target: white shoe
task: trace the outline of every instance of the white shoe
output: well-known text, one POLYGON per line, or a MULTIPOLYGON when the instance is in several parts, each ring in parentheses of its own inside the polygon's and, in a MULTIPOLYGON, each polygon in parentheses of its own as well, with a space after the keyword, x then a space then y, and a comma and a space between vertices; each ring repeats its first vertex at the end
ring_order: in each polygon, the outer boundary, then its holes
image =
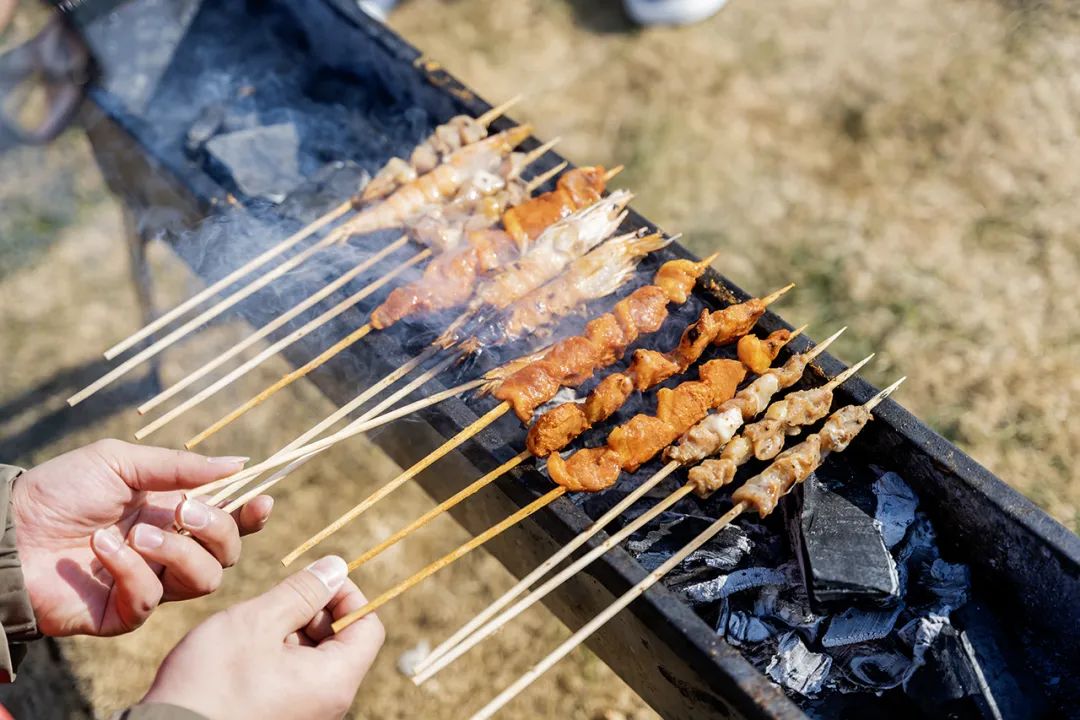
POLYGON ((634 21, 642 25, 684 25, 699 22, 715 14, 726 5, 727 0, 623 0, 625 10, 634 21))

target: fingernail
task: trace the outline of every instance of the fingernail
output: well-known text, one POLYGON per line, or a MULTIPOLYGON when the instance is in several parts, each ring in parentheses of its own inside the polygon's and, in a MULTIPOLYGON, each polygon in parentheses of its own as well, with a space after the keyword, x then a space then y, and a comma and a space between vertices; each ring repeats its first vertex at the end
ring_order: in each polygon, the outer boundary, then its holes
POLYGON ((213 464, 238 464, 242 465, 246 463, 250 460, 250 457, 240 456, 220 456, 216 457, 208 457, 206 462, 213 464))
POLYGON ((199 530, 208 526, 211 520, 211 516, 209 508, 200 501, 193 499, 187 499, 182 504, 180 510, 180 515, 181 521, 185 528, 195 530, 199 530))
POLYGON ((136 548, 142 550, 152 550, 158 548, 163 544, 165 539, 163 531, 158 527, 146 524, 140 524, 135 527, 133 535, 133 543, 136 548))
POLYGON ((327 556, 309 565, 306 569, 317 578, 332 592, 336 592, 343 584, 347 576, 348 569, 345 561, 337 556, 327 556))
POLYGON ((114 554, 120 550, 123 545, 123 542, 118 533, 110 529, 101 529, 94 532, 92 537, 93 543, 97 550, 104 554, 114 554))

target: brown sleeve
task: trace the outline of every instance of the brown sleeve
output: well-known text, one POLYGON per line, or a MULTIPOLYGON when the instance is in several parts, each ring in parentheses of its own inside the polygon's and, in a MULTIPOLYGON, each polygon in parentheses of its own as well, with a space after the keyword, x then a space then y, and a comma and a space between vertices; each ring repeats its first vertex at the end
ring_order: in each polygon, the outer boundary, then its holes
POLYGON ((168 704, 152 703, 148 704, 141 704, 122 712, 115 716, 115 720, 209 720, 204 716, 195 712, 179 706, 168 704))
POLYGON ((0 527, 3 533, 0 537, 0 626, 3 630, 6 642, 0 644, 0 680, 9 682, 15 679, 15 670, 26 654, 25 643, 39 637, 33 612, 25 586, 15 541, 16 531, 10 507, 12 485, 22 470, 13 466, 0 465, 0 527))

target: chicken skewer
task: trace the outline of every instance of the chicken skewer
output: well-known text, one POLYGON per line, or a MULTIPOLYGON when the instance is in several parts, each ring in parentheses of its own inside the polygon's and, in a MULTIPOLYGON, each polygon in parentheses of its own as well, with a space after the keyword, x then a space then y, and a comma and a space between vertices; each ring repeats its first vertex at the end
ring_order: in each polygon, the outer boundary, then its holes
MULTIPOLYGON (((605 172, 603 168, 575 168, 561 177, 555 190, 532 199, 503 213, 502 220, 507 238, 495 242, 527 249, 549 227, 566 215, 594 204, 607 183, 622 170, 622 165, 605 172)), ((433 345, 370 387, 337 411, 277 453, 274 457, 304 444, 328 428, 438 353, 440 348, 433 345)), ((428 269, 425 281, 414 284, 428 288, 441 288, 446 279, 467 277, 469 283, 475 282, 475 278, 494 268, 488 259, 492 253, 486 241, 498 233, 484 233, 481 237, 475 233, 470 236, 468 256, 476 262, 465 273, 455 259, 450 261, 456 266, 445 271, 428 269)), ((205 494, 225 485, 244 482, 244 476, 232 476, 191 491, 191 496, 205 494)), ((450 306, 446 296, 458 291, 425 290, 429 304, 425 308, 450 306)), ((381 307, 393 307, 396 295, 405 287, 395 290, 381 307)), ((441 256, 432 265, 442 265, 448 256, 441 256)), ((414 305, 409 312, 420 310, 419 305, 414 305)), ((349 427, 356 428, 358 420, 349 427)))
MULTIPOLYGON (((503 283, 508 278, 512 278, 511 301, 523 296, 556 275, 575 257, 580 256, 605 240, 612 234, 625 217, 625 208, 632 196, 628 191, 619 190, 595 204, 585 208, 555 223, 541 233, 517 262, 480 285, 477 292, 481 292, 490 283, 503 283)), ((290 373, 201 432, 185 444, 189 450, 296 380, 306 375, 369 333, 374 327, 372 323, 367 323, 351 333, 300 368, 290 373)))
POLYGON ((68 404, 74 406, 126 374, 229 308, 246 298, 322 250, 352 234, 396 227, 427 205, 452 195, 471 177, 480 172, 494 170, 513 149, 532 133, 528 125, 515 128, 464 147, 432 171, 420 177, 412 184, 402 187, 382 203, 360 213, 342 226, 251 283, 237 291, 134 355, 68 399, 68 404), (346 225, 349 231, 341 232, 346 225))
MULTIPOLYGON (((351 563, 351 567, 357 567, 418 529, 428 522, 439 513, 429 512, 395 533, 351 563)), ((471 496, 499 477, 490 473, 476 481, 454 496, 439 505, 440 512, 447 510, 471 496)), ((779 330, 773 334, 778 341, 786 342, 800 334, 804 327, 793 332, 785 330, 779 330)), ((537 456, 535 450, 529 446, 527 450, 521 457, 521 461, 533 456, 544 457, 544 455, 537 456)), ((748 332, 749 328, 744 325, 732 328, 733 332, 748 332)), ((717 336, 718 345, 723 343, 723 338, 717 336)), ((741 306, 730 306, 738 309, 741 306)), ((702 350, 708 346, 703 344, 702 350)), ((571 441, 567 440, 566 445, 571 441)))
MULTIPOLYGON (((537 364, 547 363, 557 367, 572 361, 577 369, 576 375, 561 376, 562 382, 571 387, 586 381, 597 369, 614 363, 640 334, 656 332, 667 317, 669 303, 685 304, 698 278, 705 270, 707 263, 676 260, 664 264, 657 272, 653 284, 639 288, 615 305, 612 311, 596 318, 588 323, 583 334, 562 340, 553 346, 538 360, 529 363, 507 376, 501 383, 492 383, 496 390, 509 380, 518 377, 537 364)), ((502 402, 431 454, 441 457, 488 426, 507 412, 514 405, 502 397, 502 402)), ((290 553, 282 562, 286 565, 363 512, 371 504, 366 501, 356 506, 290 553)), ((529 412, 553 397, 561 385, 548 383, 540 394, 533 393, 529 412)), ((409 475, 403 480, 401 476, 390 483, 391 491, 413 476, 409 475)))
MULTIPOLYGON (((371 283, 313 319, 297 330, 280 339, 209 386, 136 432, 136 438, 141 439, 230 385, 252 369, 340 315, 383 287, 403 272, 431 256, 433 250, 427 247, 371 283)), ((176 384, 139 408, 141 413, 178 392, 207 374, 218 366, 286 323, 314 304, 353 275, 353 270, 343 276, 225 352, 220 354, 176 384)), ((360 265, 369 266, 392 250, 401 246, 407 240, 404 236, 360 265)), ((527 194, 551 178, 546 173, 522 187, 527 194)))
MULTIPOLYGON (((110 360, 272 259, 285 252, 370 199, 366 195, 367 187, 349 200, 342 203, 277 244, 157 318, 104 352, 104 357, 110 360)), ((442 149, 453 146, 445 140, 450 129, 463 128, 459 136, 463 145, 486 137, 488 126, 520 100, 518 96, 474 119, 463 116, 453 118, 445 124, 436 128, 431 137, 414 150, 412 168, 419 172, 426 172, 434 167, 430 159, 434 154, 440 162, 447 154, 442 149)), ((380 171, 373 180, 377 179, 384 171, 380 171)))
MULTIPOLYGON (((653 432, 665 438, 692 425, 696 417, 703 416, 709 407, 719 406, 734 396, 738 385, 746 375, 746 369, 740 362, 726 359, 710 360, 699 367, 699 380, 688 380, 669 390, 663 388, 658 395, 656 414, 652 416, 642 413, 613 431, 609 437, 609 443, 628 427, 633 428, 643 418, 653 432)), ((369 614, 468 552, 506 529, 516 522, 569 492, 585 490, 593 492, 606 488, 590 482, 568 482, 550 471, 552 462, 549 458, 549 474, 557 487, 527 507, 529 512, 523 514, 519 511, 380 595, 334 625, 336 631, 369 614)), ((623 455, 623 464, 628 470, 651 459, 643 453, 630 456, 623 455)), ((651 449, 654 456, 663 449, 662 445, 651 449)))
MULTIPOLYGON (((852 405, 839 409, 831 415, 822 430, 807 437, 804 441, 783 453, 764 471, 746 482, 733 493, 734 506, 665 562, 584 626, 474 715, 470 720, 487 720, 616 615, 747 510, 755 510, 762 518, 771 513, 780 499, 821 465, 828 454, 845 450, 872 417, 871 411, 903 382, 902 378, 863 405, 852 405)), ((345 616, 332 625, 336 633, 351 623, 350 616, 345 616)))
MULTIPOLYGON (((526 331, 535 337, 545 331, 547 327, 590 301, 613 293, 631 277, 634 269, 641 258, 664 247, 675 238, 665 239, 657 233, 642 237, 632 233, 608 241, 572 263, 565 273, 535 291, 510 308, 512 313, 518 304, 530 307, 553 292, 559 293, 559 302, 547 305, 549 312, 543 317, 536 317, 528 328, 509 329, 497 339, 497 343, 510 342, 526 336, 526 331)), ((332 424, 340 410, 288 446, 287 450, 302 446, 308 437, 319 434, 325 426, 332 424)), ((458 357, 452 356, 414 380, 409 386, 422 384, 439 373, 458 357)), ((372 416, 366 412, 364 417, 354 422, 355 426, 363 425, 365 432, 390 420, 385 418, 379 423, 365 421, 372 416)), ((310 459, 316 453, 312 453, 292 462, 288 468, 275 474, 278 479, 310 459)), ((230 487, 235 491, 247 483, 251 478, 239 480, 230 487)), ((266 482, 259 487, 269 487, 274 483, 266 482)), ((476 384, 483 384, 488 381, 482 378, 476 384)), ((487 347, 495 346, 496 342, 488 342, 487 347)), ((462 353, 472 352, 467 346, 462 353)))
MULTIPOLYGON (((567 567, 504 612, 495 616, 511 600, 532 585, 523 581, 477 617, 486 619, 469 623, 467 632, 457 632, 449 642, 442 644, 418 665, 414 681, 418 685, 430 678, 522 613, 609 549, 622 542, 692 490, 705 497, 721 485, 705 485, 693 476, 698 466, 690 470, 690 482, 673 494, 567 567)), ((870 359, 872 355, 819 387, 790 395, 769 405, 764 419, 746 427, 727 447, 740 444, 743 438, 754 434, 756 428, 768 423, 771 427, 768 434, 779 439, 771 456, 758 459, 771 459, 783 446, 785 436, 816 422, 827 414, 831 402, 833 390, 855 374, 870 359), (802 412, 795 409, 810 406, 815 412, 802 412), (769 416, 781 416, 784 420, 772 420, 769 416), (808 395, 797 399, 792 397, 803 393, 808 395)), ((617 505, 527 577, 534 582, 571 555, 579 547, 680 466, 678 462, 669 462, 617 505)), ((741 456, 732 464, 736 468, 747 460, 748 456, 741 456)))
POLYGON ((467 145, 486 138, 489 125, 523 98, 518 95, 475 118, 465 115, 458 115, 435 128, 431 135, 413 149, 408 162, 396 156, 391 158, 371 179, 358 194, 357 206, 365 206, 385 197, 403 185, 414 181, 418 176, 431 171, 454 152, 467 145))

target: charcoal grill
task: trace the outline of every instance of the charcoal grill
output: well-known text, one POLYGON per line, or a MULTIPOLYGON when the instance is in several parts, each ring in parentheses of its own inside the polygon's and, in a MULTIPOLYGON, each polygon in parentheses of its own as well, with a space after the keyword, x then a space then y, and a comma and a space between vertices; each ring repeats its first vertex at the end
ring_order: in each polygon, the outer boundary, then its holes
MULTIPOLYGON (((142 10, 126 8, 90 30, 104 66, 104 83, 92 91, 87 127, 109 184, 140 219, 143 236, 162 232, 199 274, 212 281, 227 269, 221 248, 206 250, 183 241, 188 229, 207 216, 241 207, 252 217, 299 223, 351 190, 350 164, 321 172, 314 165, 300 170, 314 180, 279 207, 245 196, 190 145, 189 131, 208 110, 195 101, 207 83, 221 83, 232 92, 243 83, 265 81, 280 70, 285 121, 297 120, 310 160, 354 162, 371 170, 392 154, 406 153, 422 131, 457 113, 480 114, 489 104, 392 32, 353 8, 327 0, 175 2, 148 0, 142 10), (346 110, 357 125, 344 131, 311 122, 321 109, 346 110), (162 38, 143 14, 165 11, 186 31, 162 38), (404 112, 414 120, 411 127, 399 120, 404 112), (133 89, 154 87, 141 97, 133 89)), ((876 411, 877 418, 840 462, 863 466, 871 462, 899 472, 916 489, 950 556, 971 566, 976 599, 1008 636, 1011 663, 1036 680, 1027 690, 1032 707, 1071 715, 1080 699, 1080 540, 897 404, 889 402, 876 411)), ((589 646, 657 711, 670 718, 705 717, 794 718, 806 715, 677 596, 658 586, 591 638, 589 646)), ((487 548, 515 575, 525 574, 590 523, 582 508, 564 498, 487 544, 487 548)), ((605 556, 544 601, 569 627, 577 628, 645 575, 644 569, 621 548, 605 556)), ((408 332, 401 328, 371 336, 310 378, 337 405, 409 357, 408 332)), ((459 488, 446 478, 472 478, 510 458, 523 442, 520 427, 506 418, 417 480, 434 499, 443 500, 459 488)), ((423 412, 422 420, 379 433, 373 440, 406 467, 477 418, 481 403, 453 400, 423 412)), ((454 518, 474 535, 550 488, 547 480, 530 468, 520 468, 487 492, 453 509, 454 518)), ((289 349, 286 359, 298 365, 363 321, 370 305, 343 316, 324 334, 317 333, 289 349)), ((710 271, 697 299, 716 308, 749 297, 726 278, 710 271)), ((877 391, 857 379, 840 389, 838 402, 864 402, 877 391)), ((266 308, 247 302, 238 311, 255 324, 266 321, 266 308)), ((771 312, 759 322, 765 332, 789 326, 771 312)), ((676 243, 651 262, 690 255, 676 243)), ((831 376, 844 367, 828 355, 818 365, 831 376)), ((631 226, 650 225, 643 217, 632 215, 631 226)), ((263 233, 260 242, 271 243, 279 234, 263 233)), ((803 351, 809 343, 799 338, 792 350, 803 351)), ((513 125, 504 117, 494 129, 513 125)), ((442 389, 436 380, 424 390, 442 389)))

